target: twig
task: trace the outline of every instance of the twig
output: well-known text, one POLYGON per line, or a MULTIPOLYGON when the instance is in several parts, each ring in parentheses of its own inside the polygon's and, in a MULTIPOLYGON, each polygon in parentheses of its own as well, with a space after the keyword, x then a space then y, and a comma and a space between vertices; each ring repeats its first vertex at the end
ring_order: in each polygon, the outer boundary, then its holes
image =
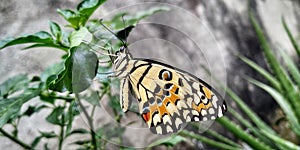
POLYGON ((31 149, 31 146, 30 146, 23 142, 18 139, 19 138, 13 137, 13 136, 6 132, 1 128, 0 127, 0 132, 5 136, 14 142, 18 144, 24 148, 25 149, 31 149))
POLYGON ((81 102, 78 94, 76 93, 75 95, 78 101, 78 103, 80 107, 83 112, 83 113, 87 119, 88 121, 88 123, 90 127, 91 136, 92 140, 92 145, 94 146, 93 149, 96 150, 97 150, 97 145, 96 136, 94 131, 93 120, 89 115, 81 102))

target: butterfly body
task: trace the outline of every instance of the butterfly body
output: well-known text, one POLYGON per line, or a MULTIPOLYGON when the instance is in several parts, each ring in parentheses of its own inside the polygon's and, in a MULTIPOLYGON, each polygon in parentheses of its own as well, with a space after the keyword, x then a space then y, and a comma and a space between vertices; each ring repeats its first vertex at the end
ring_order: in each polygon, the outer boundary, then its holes
POLYGON ((139 103, 139 110, 142 117, 152 132, 159 134, 164 134, 178 131, 184 122, 213 120, 222 116, 226 110, 226 106, 225 102, 219 94, 210 86, 205 82, 189 73, 166 64, 148 59, 139 59, 133 58, 125 47, 123 47, 116 53, 117 57, 114 62, 114 68, 117 77, 121 78, 120 101, 121 106, 124 112, 126 112, 130 106, 131 102, 129 98, 129 93, 133 93, 139 103))

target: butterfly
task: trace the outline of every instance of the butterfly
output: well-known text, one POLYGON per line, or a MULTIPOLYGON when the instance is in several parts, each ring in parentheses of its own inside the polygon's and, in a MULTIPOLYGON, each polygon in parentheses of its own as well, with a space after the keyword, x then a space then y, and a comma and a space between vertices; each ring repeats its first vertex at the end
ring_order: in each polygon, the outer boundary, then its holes
POLYGON ((213 120, 224 115, 224 114, 227 109, 225 101, 222 98, 220 94, 207 83, 193 75, 187 72, 163 63, 149 59, 143 59, 133 58, 126 46, 122 46, 115 54, 116 56, 113 62, 114 71, 116 76, 120 78, 120 104, 124 112, 127 112, 132 102, 128 95, 132 92, 139 104, 139 109, 141 116, 152 132, 158 134, 166 134, 176 132, 181 129, 183 123, 194 121, 200 121, 213 120))

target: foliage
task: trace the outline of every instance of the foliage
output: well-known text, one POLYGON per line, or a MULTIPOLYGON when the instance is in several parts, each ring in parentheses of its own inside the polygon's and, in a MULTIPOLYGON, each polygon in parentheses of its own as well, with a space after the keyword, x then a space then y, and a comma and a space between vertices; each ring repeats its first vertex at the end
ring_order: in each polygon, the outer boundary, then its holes
MULTIPOLYGON (((69 23, 65 25, 73 30, 64 30, 57 22, 49 21, 50 32, 42 31, 33 34, 20 36, 15 38, 8 38, 0 41, 0 49, 20 44, 32 44, 24 49, 42 47, 51 47, 66 52, 59 63, 55 64, 47 69, 39 76, 29 79, 27 75, 17 75, 0 84, 0 133, 25 149, 35 149, 42 139, 56 139, 58 143, 58 148, 62 150, 65 140, 71 136, 82 135, 88 135, 89 138, 78 139, 70 144, 77 145, 82 149, 106 149, 108 139, 118 139, 118 144, 122 146, 122 136, 126 129, 119 125, 107 124, 101 127, 94 127, 94 115, 96 107, 100 106, 99 101, 104 97, 108 98, 116 122, 121 122, 124 116, 117 97, 112 91, 112 87, 119 84, 118 79, 109 79, 101 73, 111 71, 111 63, 98 64, 110 58, 105 55, 98 56, 97 52, 102 53, 109 48, 113 51, 123 43, 112 44, 113 39, 111 35, 98 20, 90 18, 94 11, 106 1, 104 0, 82 0, 75 10, 65 9, 58 9, 58 13, 69 23), (54 131, 39 131, 39 136, 33 138, 31 143, 25 143, 18 138, 19 122, 23 118, 37 113, 45 109, 50 112, 44 119, 50 124, 60 128, 59 132, 54 131), (80 111, 86 118, 89 126, 88 130, 83 127, 73 129, 74 118, 78 117, 80 111), (101 89, 91 91, 90 86, 95 78, 100 79, 101 89), (35 105, 31 105, 24 111, 20 111, 24 104, 38 97, 40 102, 35 105), (9 132, 4 129, 5 126, 12 126, 13 130, 9 132), (90 109, 85 106, 85 101, 90 109)), ((268 125, 254 112, 232 91, 227 87, 223 88, 244 114, 247 119, 230 107, 227 109, 237 123, 224 116, 216 121, 233 134, 239 140, 233 140, 209 129, 205 132, 209 137, 186 130, 182 130, 179 134, 158 140, 149 145, 148 150, 153 146, 163 145, 169 147, 173 147, 182 142, 192 145, 188 138, 205 143, 220 149, 243 149, 247 145, 254 149, 300 149, 297 144, 287 140, 282 137, 268 125)), ((250 12, 250 19, 271 70, 271 73, 246 57, 240 56, 243 61, 267 79, 268 84, 246 77, 248 81, 263 89, 273 97, 285 114, 292 133, 300 138, 300 111, 299 107, 300 71, 290 57, 286 55, 283 51, 279 51, 284 63, 283 65, 279 62, 265 37, 261 28, 250 12)), ((140 20, 155 13, 169 9, 164 7, 156 7, 131 14, 125 12, 117 14, 110 20, 103 20, 102 23, 110 28, 123 42, 140 20)), ((300 52, 299 47, 283 18, 282 20, 283 26, 300 58, 300 52)), ((196 123, 190 123, 194 130, 202 128, 196 123)), ((49 149, 46 142, 43 149, 49 149)), ((127 149, 121 146, 120 149, 127 149)))
MULTIPOLYGON (((65 26, 73 30, 64 30, 62 26, 53 21, 49 21, 50 32, 44 31, 40 31, 36 33, 12 38, 7 38, 0 41, 0 49, 20 44, 31 44, 26 49, 42 47, 51 47, 66 52, 59 63, 55 64, 44 71, 41 75, 29 80, 27 75, 18 75, 11 78, 4 82, 0 86, 0 133, 26 149, 33 149, 40 143, 42 139, 57 139, 58 143, 58 148, 61 149, 66 138, 75 135, 90 135, 90 139, 79 139, 71 143, 79 146, 83 149, 105 149, 106 141, 112 138, 120 138, 121 145, 121 136, 125 129, 120 127, 114 127, 109 124, 102 128, 94 128, 93 116, 95 108, 99 106, 99 101, 105 96, 111 99, 111 106, 114 112, 115 118, 119 123, 123 115, 118 102, 116 103, 116 95, 111 94, 111 84, 117 81, 105 80, 100 82, 101 86, 100 91, 95 91, 85 94, 78 94, 84 91, 90 91, 89 87, 96 76, 100 77, 102 72, 110 69, 111 63, 99 66, 98 60, 106 60, 105 56, 97 56, 95 49, 99 49, 99 46, 105 46, 109 48, 117 46, 110 45, 111 38, 103 37, 96 35, 95 32, 103 35, 107 31, 99 21, 90 18, 94 11, 106 1, 104 0, 82 0, 74 10, 66 9, 58 9, 58 13, 69 23, 65 26), (32 139, 32 143, 25 143, 18 138, 18 132, 20 128, 18 124, 23 117, 30 116, 43 110, 51 111, 44 119, 49 123, 60 128, 58 133, 54 130, 50 132, 43 131, 39 131, 40 135, 32 139), (89 122, 89 129, 81 128, 74 129, 72 125, 74 120, 79 114, 79 107, 89 122), (31 101, 38 96, 41 102, 34 106, 30 105, 23 113, 21 109, 27 101, 31 101), (93 110, 89 113, 82 100, 88 102, 93 110), (10 133, 3 128, 6 126, 12 126, 14 130, 10 133), (104 39, 108 40, 102 45, 98 42, 104 39), (121 130, 115 130, 116 128, 121 130)), ((132 28, 134 28, 140 20, 157 12, 167 10, 167 8, 161 7, 157 7, 142 11, 135 14, 122 13, 118 14, 111 19, 102 22, 110 27, 121 39, 125 40, 132 28), (127 20, 124 27, 123 16, 127 20)), ((49 149, 47 143, 43 147, 49 149)))

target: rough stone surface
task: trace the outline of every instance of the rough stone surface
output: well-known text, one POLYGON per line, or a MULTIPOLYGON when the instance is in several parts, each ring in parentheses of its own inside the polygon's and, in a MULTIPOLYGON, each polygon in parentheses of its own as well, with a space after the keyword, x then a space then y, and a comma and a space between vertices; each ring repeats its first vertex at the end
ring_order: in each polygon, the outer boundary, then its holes
MULTIPOLYGON (((108 1, 95 12, 94 18, 105 18, 121 11, 127 10, 133 12, 154 6, 169 6, 171 11, 156 14, 143 20, 132 32, 128 40, 133 56, 138 57, 157 59, 195 74, 210 83, 215 85, 210 76, 206 75, 203 66, 208 67, 212 73, 235 91, 264 118, 264 113, 270 112, 266 108, 276 106, 271 98, 262 91, 245 81, 241 76, 246 75, 262 80, 264 79, 234 56, 240 54, 247 56, 261 65, 267 67, 260 47, 249 21, 248 10, 248 2, 239 0, 222 1, 218 0, 201 1, 193 0, 165 0, 159 3, 153 0, 148 1, 129 0, 121 2, 108 1), (256 101, 264 99, 263 103, 256 101)), ((66 23, 56 12, 56 8, 74 8, 79 1, 63 0, 65 1, 53 0, 44 1, 36 0, 13 0, 0 2, 0 39, 26 34, 34 33, 41 30, 49 31, 48 20, 52 20, 62 24, 66 23)), ((284 16, 295 37, 299 31, 300 5, 298 1, 286 0, 252 0, 249 4, 267 34, 269 40, 273 45, 274 49, 280 48, 286 50, 288 54, 294 55, 295 53, 281 24, 281 17, 284 16)), ((0 83, 14 75, 25 72, 31 76, 38 75, 48 66, 60 60, 63 52, 54 49, 42 48, 27 50, 20 50, 24 45, 6 48, 0 51, 0 83)), ((45 131, 51 131, 54 127, 41 119, 50 112, 43 111, 28 118, 24 118, 20 123, 20 138, 29 144, 40 130, 45 131)), ((125 134, 124 142, 129 146, 143 147, 143 143, 147 143, 156 137, 147 131, 140 132, 128 130, 125 134)), ((112 120, 109 109, 99 110, 96 121, 98 126, 104 125, 112 120)), ((0 149, 22 149, 6 138, 0 137, 0 149)), ((129 127, 134 128, 142 125, 142 119, 133 114, 127 114, 130 121, 135 120, 139 122, 129 127)), ((76 120, 74 127, 86 126, 86 121, 81 117, 76 120)), ((67 144, 79 138, 87 137, 72 137, 64 145, 64 149, 75 149, 67 144)), ((51 149, 57 149, 57 140, 43 141, 48 142, 51 149)), ((33 105, 39 102, 34 99, 25 106, 33 105)), ((42 148, 43 144, 39 144, 38 149, 42 148)), ((101 103, 106 106, 107 100, 101 103)), ((10 131, 10 126, 4 128, 10 131)), ((228 99, 227 103, 232 104, 228 99)), ((111 149, 114 147, 112 142, 111 149)))

